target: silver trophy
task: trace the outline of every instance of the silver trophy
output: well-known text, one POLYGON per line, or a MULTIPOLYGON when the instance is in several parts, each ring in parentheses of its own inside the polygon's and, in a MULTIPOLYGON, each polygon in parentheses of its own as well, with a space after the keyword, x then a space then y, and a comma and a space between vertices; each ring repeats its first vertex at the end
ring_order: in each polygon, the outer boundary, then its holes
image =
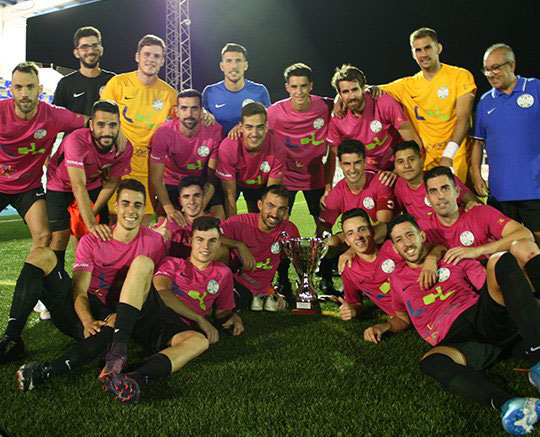
POLYGON ((293 310, 294 313, 315 314, 320 312, 320 307, 316 290, 314 286, 312 276, 317 269, 321 260, 328 251, 329 238, 288 238, 287 234, 282 232, 280 239, 285 254, 290 258, 299 278, 297 283, 296 300, 293 310))

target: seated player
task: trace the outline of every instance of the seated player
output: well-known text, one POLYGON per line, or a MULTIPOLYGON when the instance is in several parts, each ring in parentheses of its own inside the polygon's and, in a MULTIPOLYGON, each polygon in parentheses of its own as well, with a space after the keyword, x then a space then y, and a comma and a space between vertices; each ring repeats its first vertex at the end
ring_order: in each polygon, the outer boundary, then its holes
POLYGON ((249 212, 257 213, 257 201, 261 198, 262 188, 281 183, 285 166, 285 152, 282 145, 268 130, 268 126, 266 108, 260 103, 253 102, 243 106, 241 114, 241 136, 236 139, 225 138, 219 147, 216 175, 221 181, 224 193, 224 203, 226 216, 231 217, 237 213, 236 202, 241 190, 245 199, 249 212))
MULTIPOLYGON (((394 171, 399 177, 395 183, 394 188, 394 195, 398 203, 399 207, 415 217, 416 220, 421 220, 434 213, 430 202, 427 197, 425 186, 423 182, 424 170, 424 161, 421 155, 420 148, 416 142, 412 141, 397 143, 393 146, 394 160, 394 171)), ((455 178, 456 184, 459 189, 458 200, 458 204, 464 206, 466 210, 481 203, 478 200, 470 190, 463 184, 459 178, 455 178)))
POLYGON ((378 344, 385 332, 398 332, 407 328, 412 323, 421 337, 434 347, 423 358, 420 364, 421 371, 439 382, 444 389, 472 401, 501 410, 502 423, 505 430, 513 434, 528 434, 540 416, 540 399, 515 397, 486 379, 480 371, 490 365, 503 353, 512 352, 526 358, 530 364, 529 378, 532 384, 538 387, 540 383, 540 311, 529 284, 515 258, 509 253, 500 253, 491 257, 487 265, 487 273, 479 262, 472 260, 464 260, 457 264, 441 260, 438 264, 438 282, 427 290, 421 290, 417 280, 427 252, 424 245, 426 237, 412 216, 407 214, 395 217, 389 225, 389 231, 394 247, 405 260, 393 273, 390 280, 395 317, 384 323, 375 325, 365 330, 364 335, 365 340, 378 344))
POLYGON ((66 248, 69 241, 70 216, 67 208, 75 199, 83 221, 90 232, 103 240, 111 239, 112 232, 109 227, 107 203, 116 190, 122 177, 130 172, 130 162, 132 154, 132 146, 128 143, 125 150, 119 155, 116 144, 120 129, 119 108, 113 101, 96 101, 93 106, 89 128, 79 129, 71 133, 62 143, 57 151, 52 157, 47 167, 47 213, 52 236, 50 247, 63 267, 66 248), (99 222, 95 217, 100 214, 99 222))
POLYGON ((246 308, 251 305, 251 309, 260 312, 263 308, 268 311, 276 311, 280 305, 278 297, 273 293, 272 282, 282 255, 280 240, 283 232, 290 238, 299 238, 299 233, 297 227, 287 219, 289 192, 283 185, 270 185, 262 190, 261 198, 258 202, 259 213, 250 213, 237 215, 229 218, 222 223, 223 235, 237 242, 244 242, 253 255, 256 264, 251 268, 244 263, 234 275, 235 304, 238 309, 246 308), (267 298, 265 297, 270 290, 271 294, 267 298))
POLYGON ((220 189, 216 192, 217 183, 214 176, 217 160, 218 147, 223 137, 223 131, 220 125, 216 123, 211 126, 204 126, 201 121, 202 117, 201 96, 199 91, 192 89, 182 91, 178 94, 176 110, 177 119, 168 121, 157 129, 151 140, 151 148, 149 164, 149 181, 152 189, 170 221, 175 221, 180 225, 184 223, 178 200, 178 184, 185 176, 198 176, 205 180, 203 204, 204 209, 209 209, 214 216, 224 218, 220 189))
MULTIPOLYGON (((76 339, 86 338, 97 333, 107 324, 106 319, 115 312, 120 318, 127 312, 129 320, 136 320, 150 284, 154 266, 166 255, 162 236, 150 229, 140 226, 145 204, 144 186, 136 181, 127 178, 119 185, 117 205, 120 211, 118 223, 112 230, 112 239, 105 241, 91 233, 82 238, 78 247, 72 280, 66 273, 53 252, 48 248, 35 248, 28 257, 15 286, 8 324, 4 336, 0 341, 0 363, 19 359, 24 353, 24 345, 21 335, 27 319, 39 298, 50 310, 52 321, 61 332, 76 339), (130 296, 133 302, 128 305, 122 300, 130 296)), ((125 337, 125 327, 117 325, 114 337, 125 337)), ((97 339, 99 346, 105 348, 112 338, 97 339)))
MULTIPOLYGON (((341 214, 353 208, 363 208, 368 214, 373 223, 381 223, 375 227, 375 240, 379 242, 385 239, 386 233, 386 225, 392 217, 394 206, 392 190, 381 183, 376 173, 365 170, 366 162, 366 153, 364 145, 359 140, 345 140, 338 147, 337 153, 339 164, 343 171, 344 179, 337 183, 325 199, 319 225, 317 229, 317 235, 322 235, 324 231, 331 232, 333 225, 341 214)), ((321 262, 320 271, 322 278, 320 288, 327 294, 336 294, 332 281, 332 268, 330 258, 334 257, 344 249, 343 236, 339 234, 331 239, 331 250, 321 262)))

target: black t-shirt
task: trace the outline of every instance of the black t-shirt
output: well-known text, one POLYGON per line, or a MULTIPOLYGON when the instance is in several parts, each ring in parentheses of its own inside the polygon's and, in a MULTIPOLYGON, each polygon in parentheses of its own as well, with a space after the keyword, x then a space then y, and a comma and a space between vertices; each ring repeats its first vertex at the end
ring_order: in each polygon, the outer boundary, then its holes
POLYGON ((99 100, 100 92, 106 84, 115 74, 111 72, 102 69, 99 76, 92 78, 84 76, 78 70, 67 75, 60 80, 55 91, 53 103, 55 105, 64 107, 74 112, 90 116, 92 106, 95 101, 99 100))

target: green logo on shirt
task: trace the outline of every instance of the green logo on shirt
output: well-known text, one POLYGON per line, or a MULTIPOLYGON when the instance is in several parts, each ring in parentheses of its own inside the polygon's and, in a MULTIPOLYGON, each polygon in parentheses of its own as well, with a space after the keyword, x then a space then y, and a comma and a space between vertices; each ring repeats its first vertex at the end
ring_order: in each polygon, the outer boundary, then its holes
POLYGON ((208 292, 204 291, 201 296, 201 293, 194 290, 191 290, 188 292, 188 296, 195 300, 199 301, 200 307, 204 312, 206 310, 206 306, 204 302, 204 298, 206 297, 207 293, 208 292))
POLYGON ((450 291, 443 295, 443 291, 441 286, 437 286, 436 289, 437 293, 435 293, 424 296, 423 301, 425 305, 429 305, 434 303, 439 297, 441 301, 442 301, 446 300, 449 296, 456 292, 456 290, 454 290, 450 291))
POLYGON ((305 145, 310 144, 310 142, 313 146, 317 146, 325 142, 323 141, 325 140, 316 141, 315 138, 315 132, 312 132, 310 136, 306 137, 300 139, 300 144, 305 145))
POLYGON ((378 146, 382 146, 386 141, 388 139, 388 135, 386 135, 381 142, 376 135, 373 139, 374 141, 375 142, 368 144, 366 144, 365 147, 366 150, 371 150, 376 147, 378 146))
POLYGON ((196 160, 197 164, 187 164, 186 168, 190 170, 201 170, 203 169, 202 162, 201 160, 196 160))
POLYGON ((252 179, 246 180, 245 184, 252 185, 256 184, 258 185, 262 184, 262 177, 260 173, 255 180, 252 179))
POLYGON ((265 262, 261 261, 256 263, 256 268, 265 270, 269 270, 273 268, 273 267, 270 263, 270 258, 266 258, 265 262))
POLYGON ((31 142, 30 147, 21 147, 17 149, 18 153, 21 154, 25 155, 26 154, 30 154, 34 155, 38 153, 45 153, 46 149, 44 148, 43 148, 36 150, 36 144, 31 142))

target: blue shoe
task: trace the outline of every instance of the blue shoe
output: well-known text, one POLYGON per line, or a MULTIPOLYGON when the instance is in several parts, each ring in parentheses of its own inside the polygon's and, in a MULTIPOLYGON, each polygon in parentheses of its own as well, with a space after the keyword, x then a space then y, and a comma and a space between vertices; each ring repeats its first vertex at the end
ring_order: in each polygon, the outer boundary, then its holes
POLYGON ((523 435, 528 434, 533 431, 533 427, 539 419, 540 413, 540 399, 534 398, 520 398, 516 397, 509 400, 501 407, 501 416, 503 428, 509 433, 513 435, 523 435))
POLYGON ((529 370, 529 379, 530 383, 536 387, 540 387, 540 362, 539 362, 529 370))

